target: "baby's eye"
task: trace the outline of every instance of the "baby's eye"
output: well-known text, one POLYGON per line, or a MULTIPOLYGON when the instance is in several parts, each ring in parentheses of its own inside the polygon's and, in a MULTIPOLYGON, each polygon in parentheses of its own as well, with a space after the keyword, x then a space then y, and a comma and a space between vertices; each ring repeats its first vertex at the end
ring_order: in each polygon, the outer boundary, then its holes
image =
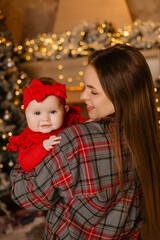
POLYGON ((56 111, 54 110, 52 110, 51 113, 52 114, 56 113, 56 111))
POLYGON ((34 114, 36 115, 40 115, 40 112, 35 112, 34 114))

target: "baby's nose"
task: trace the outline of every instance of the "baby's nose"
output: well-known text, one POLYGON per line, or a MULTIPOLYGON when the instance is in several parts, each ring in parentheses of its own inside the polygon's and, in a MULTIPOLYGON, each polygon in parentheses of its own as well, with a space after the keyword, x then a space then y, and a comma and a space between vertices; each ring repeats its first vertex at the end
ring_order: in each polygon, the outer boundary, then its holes
POLYGON ((42 120, 43 121, 49 121, 49 119, 50 119, 48 115, 46 114, 47 115, 43 115, 42 120))

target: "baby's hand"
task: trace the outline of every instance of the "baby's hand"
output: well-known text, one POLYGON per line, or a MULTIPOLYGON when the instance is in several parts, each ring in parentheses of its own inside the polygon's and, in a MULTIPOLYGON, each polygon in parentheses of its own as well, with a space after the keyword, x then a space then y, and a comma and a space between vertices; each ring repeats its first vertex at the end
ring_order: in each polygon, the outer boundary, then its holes
POLYGON ((58 137, 54 135, 50 137, 50 138, 43 141, 43 147, 48 151, 49 151, 54 147, 52 146, 60 143, 60 141, 61 137, 59 135, 58 137))

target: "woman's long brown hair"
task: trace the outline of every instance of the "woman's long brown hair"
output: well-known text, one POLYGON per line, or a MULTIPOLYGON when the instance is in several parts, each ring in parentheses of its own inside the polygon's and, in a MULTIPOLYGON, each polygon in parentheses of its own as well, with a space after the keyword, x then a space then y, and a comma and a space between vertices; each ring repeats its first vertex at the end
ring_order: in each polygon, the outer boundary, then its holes
MULTIPOLYGON (((100 82, 105 93, 111 100, 115 108, 115 121, 116 131, 115 129, 116 142, 119 137, 120 131, 123 128, 123 133, 132 156, 132 164, 136 169, 139 178, 142 185, 145 207, 145 211, 149 225, 152 230, 160 225, 159 221, 160 207, 160 137, 157 113, 155 103, 154 86, 150 70, 144 56, 136 49, 130 46, 117 44, 104 50, 100 50, 93 53, 89 58, 89 62, 95 69, 98 75, 100 82)), ((123 165, 120 153, 117 162, 121 174, 123 171, 123 165)))

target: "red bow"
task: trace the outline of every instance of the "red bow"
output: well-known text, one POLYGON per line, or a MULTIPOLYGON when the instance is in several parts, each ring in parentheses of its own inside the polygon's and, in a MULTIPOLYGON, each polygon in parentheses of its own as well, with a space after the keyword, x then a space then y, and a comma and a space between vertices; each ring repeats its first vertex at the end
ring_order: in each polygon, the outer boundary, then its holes
POLYGON ((52 85, 44 85, 41 81, 37 79, 33 79, 33 80, 28 88, 24 89, 23 100, 24 107, 24 111, 25 111, 28 105, 31 101, 35 100, 38 102, 40 102, 48 96, 52 95, 56 97, 65 105, 65 100, 67 97, 66 92, 66 88, 65 84, 55 83, 52 85))

